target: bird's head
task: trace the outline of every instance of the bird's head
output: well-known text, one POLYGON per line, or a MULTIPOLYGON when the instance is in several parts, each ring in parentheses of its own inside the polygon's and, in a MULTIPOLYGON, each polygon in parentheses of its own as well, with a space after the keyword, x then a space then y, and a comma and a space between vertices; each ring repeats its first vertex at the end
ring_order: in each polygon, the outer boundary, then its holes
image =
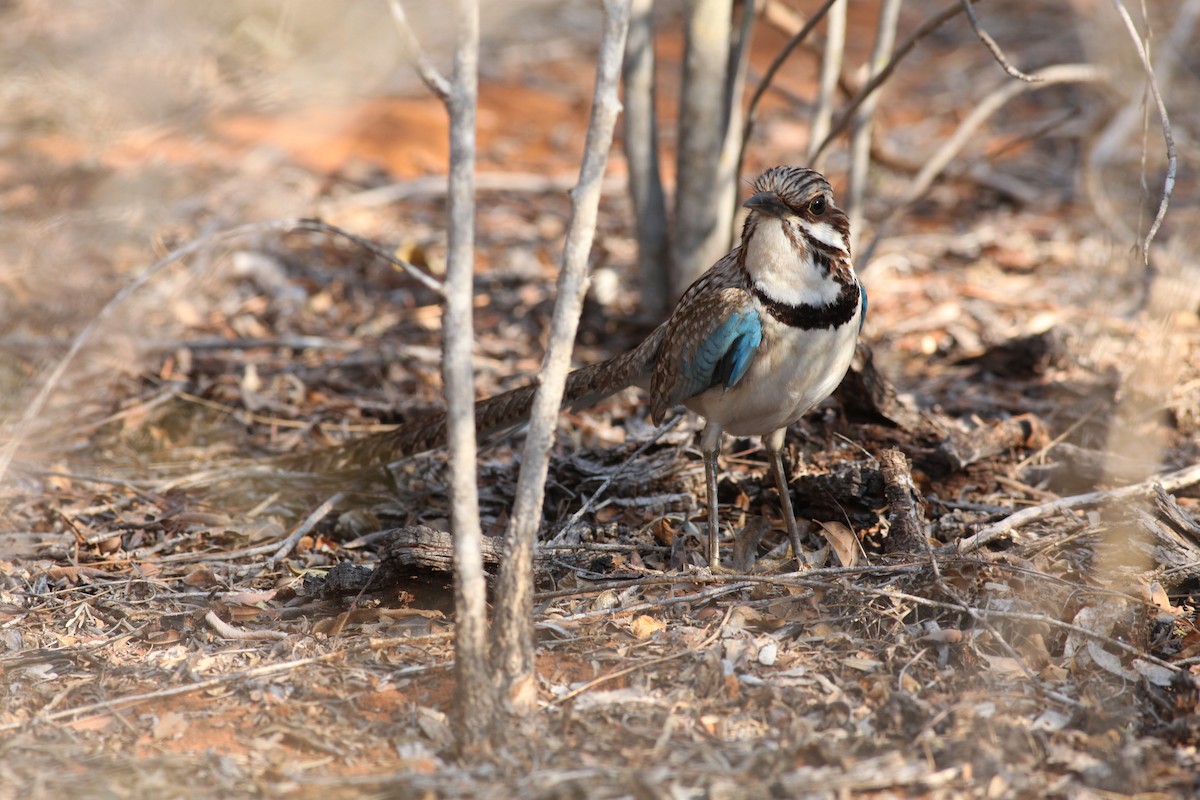
POLYGON ((846 283, 853 279, 850 257, 849 225, 846 213, 836 206, 830 184, 819 172, 800 167, 777 166, 765 171, 754 182, 754 194, 742 204, 750 210, 742 232, 742 247, 747 269, 755 280, 783 291, 787 286, 817 290, 820 283, 831 282, 846 283))
POLYGON ((846 259, 850 256, 848 219, 846 215, 835 203, 831 186, 822 174, 802 167, 776 166, 762 173, 754 182, 754 194, 742 204, 751 210, 746 229, 763 217, 781 220, 784 228, 808 239, 829 250, 835 250, 846 259))

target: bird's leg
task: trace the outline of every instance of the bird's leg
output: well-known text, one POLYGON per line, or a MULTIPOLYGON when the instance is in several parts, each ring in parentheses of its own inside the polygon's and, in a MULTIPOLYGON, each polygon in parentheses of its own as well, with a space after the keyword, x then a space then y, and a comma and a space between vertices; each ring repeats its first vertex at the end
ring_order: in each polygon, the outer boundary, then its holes
POLYGON ((705 467, 706 485, 706 497, 708 508, 708 539, 707 558, 710 569, 720 569, 719 542, 718 493, 718 462, 722 433, 721 428, 710 421, 703 432, 701 439, 701 448, 705 467))
POLYGON ((791 502, 789 484, 783 467, 782 454, 787 428, 782 428, 762 438, 767 451, 770 468, 775 480, 780 498, 781 512, 785 521, 794 556, 800 566, 803 566, 799 532, 791 502))

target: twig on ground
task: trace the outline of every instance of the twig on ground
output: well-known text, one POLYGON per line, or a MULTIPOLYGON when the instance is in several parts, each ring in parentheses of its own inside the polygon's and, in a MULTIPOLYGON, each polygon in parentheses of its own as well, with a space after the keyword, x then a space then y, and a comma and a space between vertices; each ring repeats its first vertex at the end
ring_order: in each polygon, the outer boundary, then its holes
POLYGON ((607 475, 601 484, 566 523, 550 544, 559 545, 565 541, 568 534, 613 482, 618 477, 633 463, 638 459, 668 431, 674 427, 683 418, 683 414, 675 414, 655 430, 651 437, 618 465, 607 475))
POLYGON ((551 705, 560 705, 602 684, 645 668, 667 662, 690 655, 702 652, 720 636, 732 615, 735 607, 731 604, 726 610, 721 622, 716 625, 712 633, 697 645, 668 655, 655 658, 632 665, 600 676, 582 685, 551 701, 551 705))
MULTIPOLYGON (((545 625, 567 622, 576 622, 603 617, 610 618, 686 603, 708 601, 724 595, 743 590, 760 581, 745 580, 751 576, 721 576, 717 578, 709 578, 693 575, 666 582, 676 584, 699 583, 720 583, 716 586, 707 586, 700 590, 683 595, 677 595, 618 608, 606 608, 584 611, 559 617, 546 621, 545 625)), ((646 584, 645 581, 634 580, 630 582, 631 586, 646 584)), ((648 585, 661 584, 665 581, 653 580, 648 585)), ((543 623, 538 623, 537 627, 543 627, 543 623)))
POLYGON ((1009 536, 1025 525, 1067 512, 1106 502, 1119 502, 1152 497, 1158 485, 1169 493, 1200 482, 1200 463, 1174 472, 1156 476, 1143 482, 1111 490, 1093 492, 1063 498, 1021 510, 998 522, 984 528, 975 534, 952 545, 942 548, 941 552, 971 553, 994 541, 1009 536))
POLYGON ((289 634, 283 631, 263 630, 249 630, 236 628, 220 619, 214 611, 210 610, 205 614, 205 620, 214 631, 224 638, 242 641, 267 639, 272 640, 286 640, 289 634))
MULTIPOLYGON (((347 648, 311 657, 262 666, 188 684, 176 685, 153 691, 121 696, 45 714, 39 714, 28 720, 0 724, 0 733, 18 729, 37 722, 53 722, 78 718, 94 712, 112 711, 150 701, 217 688, 227 684, 291 672, 305 666, 341 661, 354 654, 397 646, 411 647, 419 644, 445 640, 450 634, 444 633, 420 637, 405 637, 370 641, 347 648)), ((393 679, 452 666, 453 662, 438 663, 398 668, 388 674, 393 679)))
POLYGON ((284 540, 269 558, 267 562, 267 568, 274 569, 275 565, 290 553, 300 539, 306 535, 323 519, 328 515, 345 496, 345 492, 337 492, 322 503, 288 536, 284 540))

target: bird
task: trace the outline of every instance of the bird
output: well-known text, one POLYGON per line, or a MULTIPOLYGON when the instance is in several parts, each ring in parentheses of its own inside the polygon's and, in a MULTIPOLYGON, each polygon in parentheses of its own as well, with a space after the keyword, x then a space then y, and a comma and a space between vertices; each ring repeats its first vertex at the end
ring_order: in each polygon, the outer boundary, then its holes
MULTIPOLYGON (((738 243, 683 292, 669 317, 629 352, 577 369, 567 376, 562 407, 584 408, 632 385, 648 392, 650 417, 657 425, 679 404, 705 419, 699 442, 705 468, 708 529, 706 557, 710 567, 719 569, 718 458, 724 436, 758 436, 764 445, 794 556, 799 560, 802 550, 782 456, 787 428, 834 392, 848 371, 867 312, 868 296, 852 265, 848 216, 836 205, 830 183, 820 172, 800 166, 775 166, 761 173, 752 184, 753 192, 742 204, 748 210, 738 243)), ((286 457, 292 467, 323 472, 388 463, 441 446, 446 440, 446 414, 435 415, 313 454, 286 457)), ((536 382, 476 403, 476 427, 481 436, 511 429, 528 420, 537 386, 536 382)))

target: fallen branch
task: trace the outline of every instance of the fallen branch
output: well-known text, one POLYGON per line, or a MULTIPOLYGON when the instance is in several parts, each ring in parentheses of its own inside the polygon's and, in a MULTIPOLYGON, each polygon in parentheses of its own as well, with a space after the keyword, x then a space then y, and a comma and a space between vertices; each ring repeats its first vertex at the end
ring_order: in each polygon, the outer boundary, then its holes
POLYGON ((1153 497, 1158 486, 1169 493, 1200 482, 1200 464, 1196 464, 1172 473, 1156 476, 1137 484, 1111 490, 1093 492, 1064 498, 1024 509, 998 522, 984 528, 972 536, 940 550, 940 552, 956 552, 962 554, 973 552, 994 541, 1008 537, 1025 525, 1064 513, 1107 502, 1120 502, 1153 497))
POLYGON ((205 614, 205 620, 214 631, 225 639, 240 641, 261 640, 285 640, 289 636, 285 631, 251 630, 237 628, 225 622, 214 611, 210 610, 205 614))
POLYGON ((344 492, 338 492, 319 505, 280 545, 267 561, 268 568, 273 569, 276 564, 290 553, 300 539, 311 531, 320 521, 326 517, 345 496, 344 492))

